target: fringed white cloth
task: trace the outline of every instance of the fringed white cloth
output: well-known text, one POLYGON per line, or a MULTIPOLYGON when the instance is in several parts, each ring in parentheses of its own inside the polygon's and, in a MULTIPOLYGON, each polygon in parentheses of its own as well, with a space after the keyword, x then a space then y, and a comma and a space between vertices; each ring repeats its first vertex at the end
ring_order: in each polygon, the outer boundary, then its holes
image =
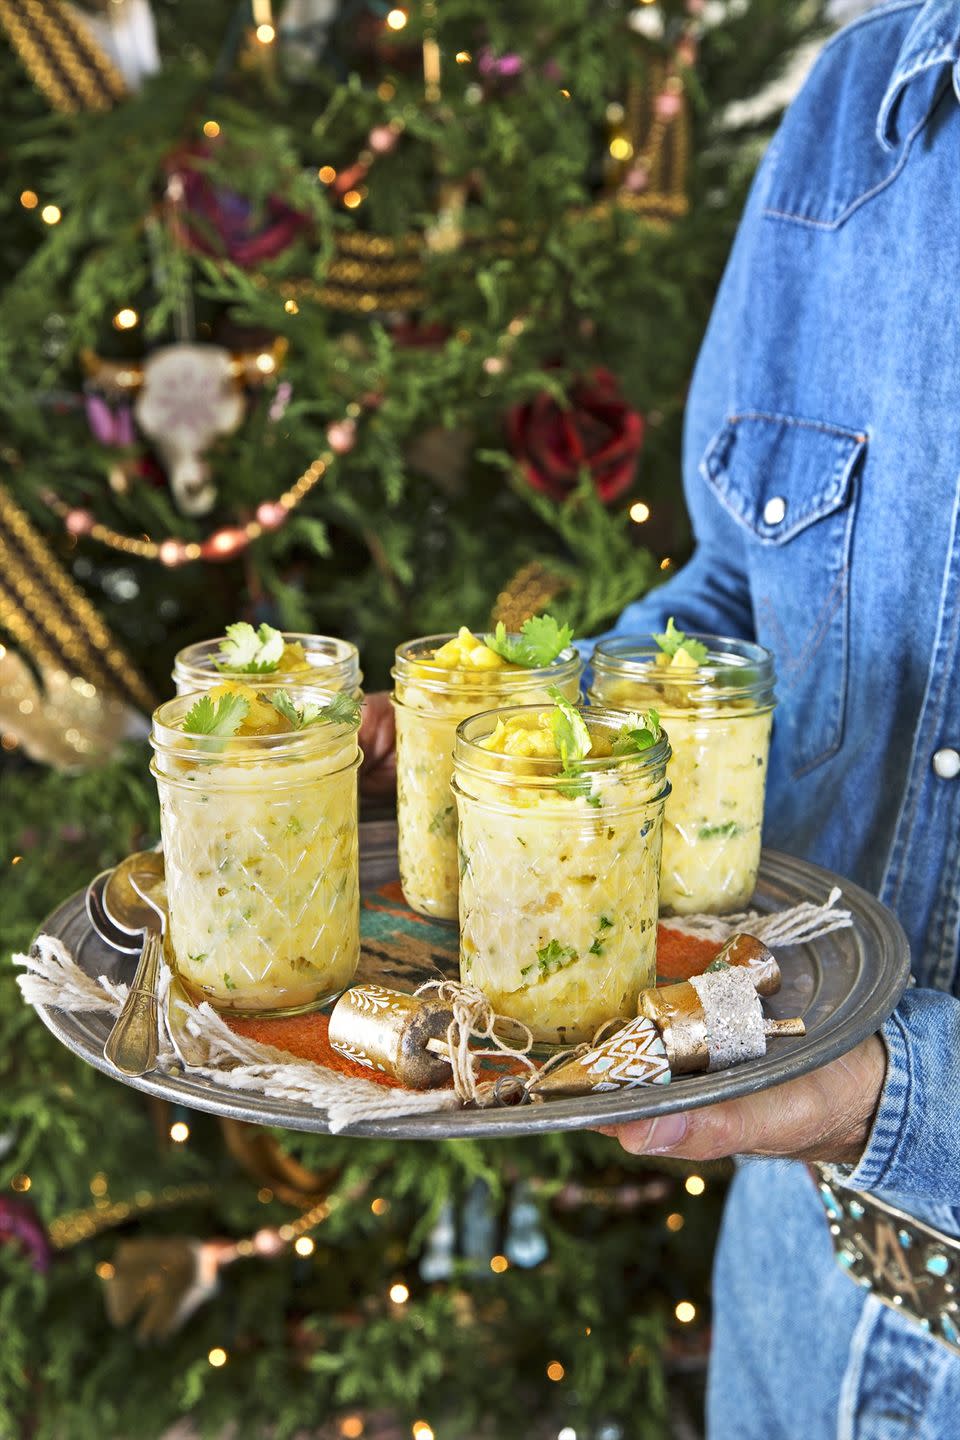
MULTIPOLYGON (((235 1034, 208 1003, 196 1007, 184 1006, 185 1021, 192 1035, 206 1048, 206 1063, 189 1067, 188 1073, 206 1075, 232 1090, 259 1094, 271 1099, 300 1102, 323 1112, 333 1134, 361 1121, 457 1109, 461 1102, 454 1090, 409 1091, 350 1076, 235 1034)), ((25 971, 17 980, 26 1002, 70 1012, 93 1012, 116 1016, 126 997, 128 987, 102 976, 95 980, 80 968, 59 939, 41 935, 29 955, 16 955, 13 961, 25 971)), ((770 915, 754 911, 724 916, 688 916, 663 922, 672 930, 695 937, 721 942, 737 931, 748 931, 772 948, 804 943, 853 924, 851 912, 838 906, 842 893, 835 887, 822 905, 809 902, 770 915)), ((461 1093, 475 1103, 490 1103, 489 1082, 478 1082, 474 1065, 479 1053, 470 1047, 470 1037, 486 1039, 498 1054, 507 1054, 530 1067, 527 1044, 506 1044, 495 1032, 497 1021, 485 1001, 480 1014, 470 1007, 451 1029, 450 1042, 457 1052, 453 1069, 461 1093)), ((167 1027, 166 994, 170 973, 163 968, 160 986, 159 1069, 170 1069, 180 1064, 167 1027)), ((442 996, 451 1000, 455 989, 466 1003, 472 993, 448 982, 439 988, 442 996)))
POLYGON ((824 903, 805 902, 783 911, 768 913, 753 911, 721 916, 707 915, 661 918, 661 923, 670 930, 696 938, 723 942, 736 932, 745 932, 761 940, 770 948, 806 943, 853 924, 851 911, 839 907, 843 891, 834 886, 824 903))
MULTIPOLYGON (((347 1075, 235 1034, 206 1002, 191 1012, 188 1022, 192 1032, 208 1046, 207 1063, 189 1069, 191 1075, 202 1074, 233 1090, 261 1095, 272 1099, 301 1102, 325 1113, 326 1122, 334 1134, 359 1121, 456 1109, 460 1103, 452 1091, 412 1092, 347 1075)), ((68 1012, 92 1012, 115 1016, 124 1003, 128 987, 102 976, 94 980, 78 966, 61 941, 51 936, 39 936, 30 955, 15 955, 14 962, 26 972, 17 978, 24 1000, 33 1005, 49 1006, 68 1012)), ((179 1064, 166 1027, 165 982, 161 990, 161 1019, 158 1068, 170 1068, 179 1064)))

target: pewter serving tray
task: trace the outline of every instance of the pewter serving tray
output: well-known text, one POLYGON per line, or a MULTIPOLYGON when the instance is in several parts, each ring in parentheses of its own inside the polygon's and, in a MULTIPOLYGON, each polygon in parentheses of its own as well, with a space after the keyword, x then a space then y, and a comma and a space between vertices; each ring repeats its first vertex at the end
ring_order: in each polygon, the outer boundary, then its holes
MULTIPOLYGON (((772 850, 764 850, 753 908, 766 912, 788 908, 803 901, 822 903, 835 883, 843 889, 843 905, 853 913, 854 925, 809 943, 776 950, 784 978, 781 992, 765 1002, 765 1011, 773 1017, 803 1016, 807 1029, 806 1037, 772 1040, 766 1056, 717 1074, 681 1077, 667 1085, 504 1108, 447 1111, 359 1123, 342 1133, 365 1136, 424 1139, 518 1135, 596 1127, 692 1108, 768 1088, 808 1072, 846 1052, 879 1027, 894 1008, 910 977, 907 941, 895 915, 865 891, 812 864, 772 850)), ((456 932, 451 926, 403 920, 401 903, 390 886, 397 881, 396 828, 391 820, 361 824, 361 889, 378 916, 376 934, 365 934, 358 979, 376 979, 394 988, 411 991, 427 979, 456 974, 456 932), (390 932, 390 914, 398 915, 396 931, 390 932)), ((284 1103, 228 1089, 215 1080, 178 1070, 156 1071, 134 1079, 118 1076, 101 1053, 110 1025, 106 1014, 67 1014, 53 1007, 37 1007, 42 1021, 63 1044, 95 1068, 142 1091, 188 1107, 253 1123, 310 1131, 327 1130, 323 1112, 300 1103, 284 1103)), ((61 939, 88 975, 130 979, 134 961, 111 950, 90 930, 81 891, 56 908, 39 929, 61 939)))

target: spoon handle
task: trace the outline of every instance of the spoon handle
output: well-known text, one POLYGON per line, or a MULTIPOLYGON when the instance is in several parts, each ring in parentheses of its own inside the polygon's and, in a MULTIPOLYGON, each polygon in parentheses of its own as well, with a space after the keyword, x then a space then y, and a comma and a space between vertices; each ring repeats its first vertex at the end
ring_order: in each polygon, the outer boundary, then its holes
POLYGON ((155 1066, 158 1053, 158 1006, 157 987, 161 954, 161 935, 159 929, 149 928, 146 933, 140 960, 129 993, 104 1045, 104 1055, 121 1073, 134 1076, 144 1074, 155 1066))

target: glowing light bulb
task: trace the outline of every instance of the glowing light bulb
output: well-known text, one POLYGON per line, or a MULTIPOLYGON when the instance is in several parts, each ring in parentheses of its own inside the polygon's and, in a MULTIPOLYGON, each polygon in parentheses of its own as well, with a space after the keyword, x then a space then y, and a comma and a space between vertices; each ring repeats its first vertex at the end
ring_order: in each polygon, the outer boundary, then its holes
POLYGON ((303 1257, 307 1257, 313 1253, 315 1249, 315 1242, 310 1236, 301 1236, 295 1243, 294 1248, 297 1254, 303 1257))
POLYGON ((389 1296, 392 1302, 396 1304, 403 1304, 408 1301, 410 1292, 407 1286, 402 1283, 396 1283, 390 1287, 389 1296))
POLYGON ((646 522, 650 517, 651 511, 648 505, 642 501, 638 501, 630 506, 629 513, 631 520, 638 524, 646 522))
POLYGON ((29 210, 37 208, 39 201, 37 194, 33 190, 26 189, 20 193, 19 199, 22 207, 29 210))
POLYGON ((425 1421, 421 1420, 416 1420, 411 1427, 414 1440, 434 1440, 434 1433, 431 1426, 425 1421))
POLYGON ((461 50, 455 54, 456 63, 461 64, 469 63, 471 61, 472 57, 469 51, 461 50))
POLYGON ((25 1173, 19 1173, 13 1177, 10 1183, 13 1190, 20 1193, 25 1193, 30 1190, 32 1183, 31 1177, 25 1173))
POLYGON ((675 1315, 678 1321, 685 1324, 692 1322, 696 1316, 696 1308, 694 1304, 688 1301, 680 1301, 675 1308, 675 1315))
POLYGON ((377 1216, 381 1216, 388 1212, 389 1208, 389 1201, 382 1197, 376 1197, 371 1203, 370 1208, 373 1214, 377 1216))
POLYGON ((221 134, 221 128, 219 123, 212 119, 206 121, 202 127, 203 133, 207 138, 215 138, 221 134))
POLYGON ((95 1272, 100 1279, 106 1281, 112 1279, 115 1274, 115 1267, 109 1262, 104 1261, 99 1263, 95 1268, 95 1272))
POLYGON ((338 174, 336 170, 333 166, 325 165, 318 168, 318 178, 323 184, 328 185, 332 184, 338 174))
POLYGON ((276 37, 276 32, 274 28, 271 24, 264 23, 257 26, 255 34, 259 43, 266 45, 272 44, 276 37))
POLYGON ((262 352, 256 356, 255 364, 257 369, 260 373, 265 375, 273 373, 276 368, 276 361, 273 355, 268 352, 262 352))
POLYGON ((504 1255, 494 1255, 490 1261, 490 1267, 493 1272, 497 1274, 504 1273, 509 1267, 509 1261, 504 1255))
POLYGON ((559 1382, 563 1380, 565 1375, 565 1370, 563 1365, 558 1361, 553 1361, 547 1366, 546 1373, 548 1378, 554 1382, 559 1382))
POLYGON ((208 1361, 211 1366, 215 1368, 220 1368, 227 1363, 228 1356, 226 1350, 221 1347, 214 1347, 208 1353, 208 1361))
POLYGON ((190 1132, 188 1124, 182 1121, 178 1121, 171 1124, 169 1132, 171 1140, 178 1144, 182 1144, 189 1138, 190 1132))
POLYGON ((706 1188, 706 1183, 700 1175, 696 1174, 690 1174, 684 1182, 686 1191, 691 1195, 696 1196, 703 1194, 706 1188))
POLYGON ((394 8, 389 11, 386 17, 386 23, 389 28, 395 31, 400 31, 406 26, 408 18, 407 13, 403 10, 399 8, 394 8))
POLYGON ((127 330, 133 328, 137 325, 139 318, 137 311, 130 307, 124 307, 115 314, 113 318, 113 324, 116 329, 121 330, 127 330))
POLYGON ((343 198, 343 202, 346 207, 352 209, 358 208, 361 204, 364 196, 358 190, 352 189, 347 191, 343 198))
POLYGON ((673 1233, 679 1232, 683 1227, 685 1222, 682 1214, 676 1213, 672 1213, 666 1217, 666 1228, 673 1233))
POLYGON ((299 306, 295 299, 288 299, 284 304, 284 308, 285 312, 291 315, 295 315, 299 313, 299 306))
POLYGON ((609 151, 614 160, 623 161, 632 157, 633 153, 633 147, 630 141, 624 137, 618 136, 610 140, 609 151))
POLYGON ((665 557, 661 560, 659 568, 663 571, 667 570, 672 566, 673 562, 670 557, 665 557))
POLYGON ((41 218, 44 223, 53 226, 60 222, 62 215, 60 208, 54 204, 49 204, 44 206, 41 212, 41 218))
POLYGON ((358 1415, 344 1417, 340 1422, 338 1427, 340 1435, 347 1440, 358 1440, 363 1435, 364 1427, 363 1419, 358 1415))

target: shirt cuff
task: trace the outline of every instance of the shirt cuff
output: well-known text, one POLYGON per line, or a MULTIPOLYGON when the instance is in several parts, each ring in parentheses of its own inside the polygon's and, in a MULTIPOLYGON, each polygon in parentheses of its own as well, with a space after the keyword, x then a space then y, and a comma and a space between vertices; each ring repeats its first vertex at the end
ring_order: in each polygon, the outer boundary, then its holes
POLYGON ((907 991, 880 1033, 887 1051, 887 1072, 876 1116, 863 1154, 856 1167, 830 1167, 838 1183, 863 1191, 882 1191, 955 1206, 960 1198, 960 1002, 947 993, 916 988, 907 991))

